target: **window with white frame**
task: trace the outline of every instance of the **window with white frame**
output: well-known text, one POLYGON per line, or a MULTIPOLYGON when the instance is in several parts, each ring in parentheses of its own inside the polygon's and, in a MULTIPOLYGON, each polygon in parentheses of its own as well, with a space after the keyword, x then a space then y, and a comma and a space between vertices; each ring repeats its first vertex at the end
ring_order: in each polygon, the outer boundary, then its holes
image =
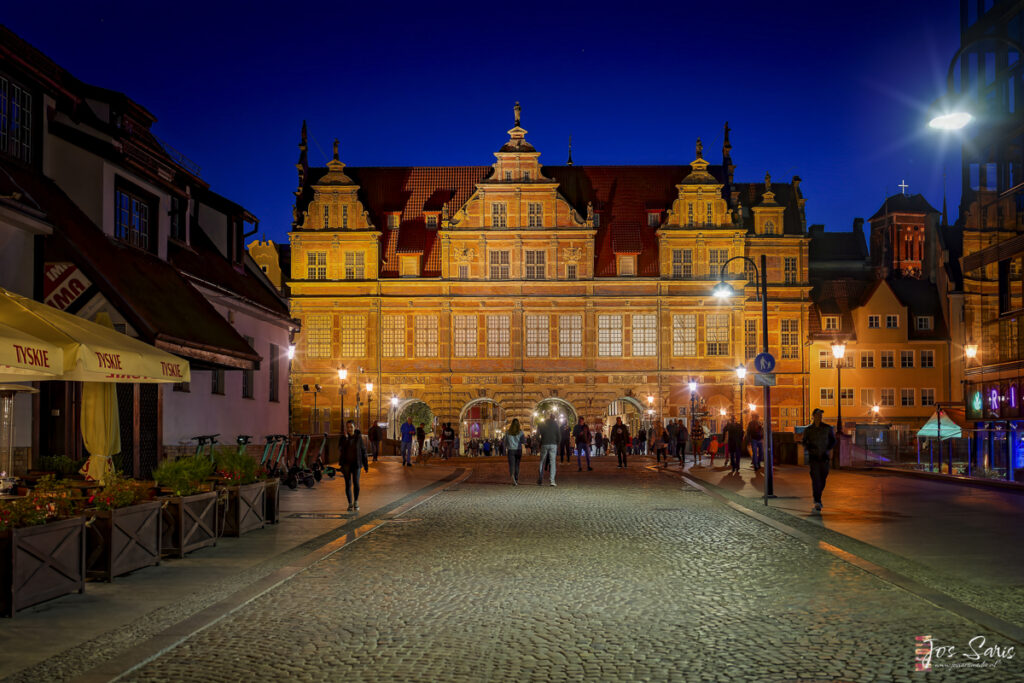
POLYGON ((798 282, 797 257, 784 257, 784 280, 785 284, 795 284, 798 282))
POLYGON ((406 315, 384 315, 382 329, 382 356, 390 358, 401 358, 405 356, 406 315))
POLYGON ((507 227, 507 203, 503 202, 493 202, 491 205, 491 227, 498 228, 503 228, 507 227))
POLYGON ((822 320, 824 330, 829 331, 834 331, 840 329, 839 318, 838 316, 823 316, 822 320))
POLYGON ((636 255, 619 255, 617 258, 617 274, 621 276, 634 276, 636 271, 636 255))
POLYGON ((916 324, 917 330, 922 331, 927 331, 933 329, 933 316, 916 316, 916 324))
POLYGON ((417 358, 433 358, 438 356, 438 317, 435 315, 416 315, 414 333, 415 354, 417 358))
POLYGON ((880 389, 880 405, 884 407, 891 407, 895 406, 895 390, 891 388, 880 389))
POLYGON ((306 317, 302 328, 306 341, 306 358, 331 358, 331 323, 332 317, 328 315, 311 315, 306 317))
POLYGON ((360 251, 346 251, 344 256, 345 260, 345 279, 351 280, 356 279, 360 280, 365 278, 364 257, 364 252, 360 251))
POLYGON ((679 357, 693 357, 697 355, 697 314, 678 314, 673 316, 673 355, 679 357))
POLYGON ((527 250, 525 253, 525 279, 538 280, 544 279, 546 274, 545 267, 545 256, 546 252, 542 250, 527 250))
POLYGON ((876 329, 880 328, 880 315, 868 315, 868 329, 876 329))
POLYGON ((528 202, 528 227, 535 228, 543 227, 543 204, 540 202, 528 202))
POLYGON ((326 280, 327 276, 327 252, 323 251, 311 251, 307 253, 307 279, 312 280, 326 280))
POLYGON ((900 353, 901 368, 914 368, 914 350, 901 350, 900 353))
POLYGON ((548 315, 525 315, 526 331, 526 356, 531 357, 547 357, 550 355, 549 348, 549 321, 550 319, 548 315))
POLYGON ((853 388, 847 388, 845 387, 841 389, 840 394, 841 406, 854 406, 855 402, 854 397, 855 393, 853 388))
POLYGON ((746 359, 751 359, 757 355, 757 319, 744 319, 744 355, 746 359))
POLYGON ((488 357, 508 357, 510 354, 510 315, 487 315, 487 353, 488 357))
POLYGON ((729 314, 707 314, 705 317, 706 335, 706 355, 711 356, 725 356, 729 355, 729 346, 730 339, 729 318, 729 314))
POLYGON ((454 327, 454 348, 453 355, 456 357, 468 358, 477 356, 478 350, 477 346, 478 342, 478 319, 476 315, 453 315, 454 327))
POLYGON ((931 406, 935 405, 935 388, 922 388, 920 390, 921 406, 931 406))
POLYGON ((860 354, 860 367, 863 369, 872 369, 875 367, 874 360, 874 351, 862 351, 860 354))
POLYGON ((795 359, 799 358, 799 319, 783 319, 781 322, 781 357, 784 359, 795 359))
POLYGON ((510 252, 506 250, 489 251, 490 279, 495 280, 506 280, 510 278, 510 252))
POLYGON ((32 159, 33 136, 32 95, 28 90, 9 80, 5 76, 0 76, 0 151, 8 156, 24 163, 30 163, 32 159))
POLYGON ((598 356, 622 356, 622 315, 598 315, 598 356))
POLYGON ((819 350, 819 369, 828 369, 833 367, 833 362, 834 356, 830 350, 819 350))
POLYGON ((880 367, 884 369, 890 369, 895 367, 894 364, 895 355, 894 351, 880 351, 880 367))
POLYGON ((577 264, 571 263, 566 265, 566 279, 571 280, 577 279, 577 264))
POLYGON ((341 357, 346 358, 363 358, 366 354, 366 316, 359 314, 345 314, 340 317, 340 327, 341 357))
POLYGON ((632 319, 632 356, 655 356, 657 352, 657 318, 655 314, 633 314, 632 319))
POLYGON ((567 314, 559 316, 559 357, 582 357, 582 315, 567 314))
POLYGON ((861 388, 861 405, 869 407, 875 405, 875 393, 873 388, 861 388))
POLYGON ((834 388, 820 388, 819 403, 820 406, 834 406, 834 388))
POLYGON ((899 329, 899 314, 886 314, 886 329, 899 329))
POLYGON ((901 394, 901 407, 913 407, 915 404, 915 390, 912 388, 901 388, 900 392, 901 394))
POLYGON ((920 350, 920 368, 934 368, 934 350, 926 350, 920 350))

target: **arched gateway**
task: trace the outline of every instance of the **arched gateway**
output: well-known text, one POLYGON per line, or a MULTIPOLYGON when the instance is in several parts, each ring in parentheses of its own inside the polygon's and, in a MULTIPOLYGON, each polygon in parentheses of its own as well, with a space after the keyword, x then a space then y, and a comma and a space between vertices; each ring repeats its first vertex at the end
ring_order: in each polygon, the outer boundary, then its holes
POLYGON ((488 439, 493 440, 497 438, 503 433, 505 426, 505 411, 501 404, 490 398, 479 398, 471 401, 462 408, 459 420, 460 452, 465 453, 469 451, 468 445, 472 442, 481 442, 488 439))

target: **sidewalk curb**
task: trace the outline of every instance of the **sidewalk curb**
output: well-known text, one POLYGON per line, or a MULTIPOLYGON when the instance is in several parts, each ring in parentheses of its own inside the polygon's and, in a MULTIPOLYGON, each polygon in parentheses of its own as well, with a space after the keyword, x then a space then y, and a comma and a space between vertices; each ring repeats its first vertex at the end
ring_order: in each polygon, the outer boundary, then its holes
POLYGON ((916 596, 940 608, 1012 640, 1024 646, 1024 629, 973 607, 940 591, 935 590, 909 577, 884 567, 827 542, 818 540, 794 527, 761 514, 728 498, 717 490, 717 486, 688 474, 676 471, 650 467, 661 473, 678 477, 691 486, 710 496, 719 502, 779 531, 828 553, 916 596))
POLYGON ((115 681, 157 658, 199 632, 213 625, 314 565, 447 489, 464 481, 473 473, 471 469, 459 468, 453 474, 411 494, 413 499, 387 512, 380 512, 390 506, 385 505, 365 516, 369 521, 320 547, 287 566, 280 568, 245 588, 175 624, 158 634, 129 648, 119 655, 72 679, 76 683, 95 683, 115 681))

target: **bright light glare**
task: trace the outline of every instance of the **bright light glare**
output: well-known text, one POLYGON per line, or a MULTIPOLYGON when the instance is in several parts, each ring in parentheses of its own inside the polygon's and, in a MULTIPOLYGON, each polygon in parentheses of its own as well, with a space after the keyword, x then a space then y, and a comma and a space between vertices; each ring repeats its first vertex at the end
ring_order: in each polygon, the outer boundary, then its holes
POLYGON ((693 381, 689 381, 689 390, 694 393, 697 389, 697 382, 693 381))
POLYGON ((835 359, 840 360, 845 356, 846 345, 842 343, 834 343, 831 348, 835 359))
POLYGON ((872 411, 873 413, 878 414, 880 411, 880 406, 878 405, 873 405, 872 407, 872 411))
POLYGON ((287 352, 287 356, 289 360, 295 359, 294 358, 296 348, 295 345, 289 345, 287 352))
POLYGON ((722 299, 726 299, 736 294, 732 286, 725 282, 718 282, 713 289, 713 295, 717 298, 722 299))
POLYGON ((737 376, 740 380, 744 379, 747 373, 747 369, 741 366, 737 367, 735 371, 737 376))
POLYGON ((752 412, 756 411, 757 407, 758 406, 754 403, 748 403, 748 409, 751 413, 752 412))
POLYGON ((929 127, 941 130, 958 130, 964 128, 973 120, 973 116, 969 113, 965 112, 949 112, 934 117, 929 123, 929 127))
POLYGON ((367 384, 366 382, 366 391, 368 392, 372 392, 373 390, 374 385, 372 382, 368 382, 367 384))
POLYGON ((398 398, 393 396, 391 400, 392 407, 397 407, 399 400, 398 398))
POLYGON ((348 375, 347 369, 341 367, 338 371, 338 376, 340 381, 344 382, 347 378, 347 373, 348 375))
POLYGON ((968 359, 973 359, 977 356, 978 350, 978 346, 975 344, 969 344, 965 346, 965 354, 968 359))
POLYGON ((720 412, 720 416, 724 417, 727 414, 725 409, 723 408, 721 408, 719 412, 720 412))

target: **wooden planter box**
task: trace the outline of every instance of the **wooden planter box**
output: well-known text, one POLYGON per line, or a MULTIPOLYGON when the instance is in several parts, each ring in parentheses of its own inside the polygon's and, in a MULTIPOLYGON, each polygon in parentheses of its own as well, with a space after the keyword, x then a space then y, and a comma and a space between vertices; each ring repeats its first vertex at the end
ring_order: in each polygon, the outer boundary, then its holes
POLYGON ((0 534, 0 613, 9 616, 22 609, 76 591, 83 592, 85 575, 85 518, 81 516, 36 526, 13 529, 0 534))
POLYGON ((183 497, 173 497, 166 500, 167 505, 162 510, 161 554, 182 557, 187 553, 205 547, 215 545, 217 539, 216 526, 217 500, 218 496, 217 492, 210 491, 183 497))
POLYGON ((223 535, 237 537, 252 530, 264 528, 266 512, 266 485, 262 480, 251 484, 223 487, 227 494, 223 519, 223 535))
POLYGON ((160 564, 162 520, 161 510, 163 502, 153 501, 107 511, 93 511, 94 521, 87 529, 87 572, 90 577, 110 581, 115 577, 145 567, 160 564))
POLYGON ((264 480, 265 488, 265 524, 277 524, 280 519, 280 480, 276 478, 264 480))

